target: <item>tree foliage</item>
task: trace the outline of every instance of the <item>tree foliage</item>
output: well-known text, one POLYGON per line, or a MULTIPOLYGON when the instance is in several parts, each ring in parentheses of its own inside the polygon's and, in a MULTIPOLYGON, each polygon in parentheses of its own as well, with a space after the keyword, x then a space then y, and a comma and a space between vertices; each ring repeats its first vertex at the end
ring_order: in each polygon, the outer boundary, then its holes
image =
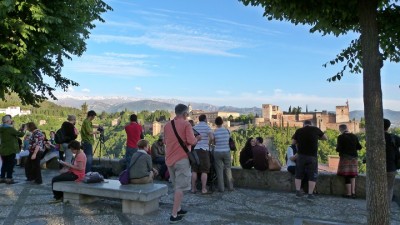
POLYGON ((247 5, 260 6, 264 8, 264 16, 271 20, 286 20, 296 25, 301 24, 311 26, 310 33, 319 32, 323 35, 332 34, 336 36, 352 33, 359 34, 359 37, 351 41, 349 46, 341 51, 335 58, 324 65, 344 63, 342 69, 327 80, 330 81, 340 80, 346 71, 353 73, 363 73, 363 85, 366 137, 367 159, 369 163, 367 167, 367 198, 368 224, 390 224, 388 198, 381 198, 387 194, 387 180, 381 175, 385 172, 385 145, 382 120, 383 114, 380 70, 385 59, 394 62, 400 62, 400 8, 397 0, 350 0, 346 1, 326 0, 306 0, 302 1, 292 0, 238 0, 247 5))
POLYGON ((53 93, 56 87, 67 90, 69 86, 77 86, 78 84, 62 75, 62 69, 65 59, 71 60, 73 56, 81 56, 86 49, 85 40, 89 38, 90 30, 95 28, 95 21, 105 22, 100 15, 112 8, 100 0, 93 0, 83 1, 79 0, 57 1, 50 1, 40 0, 36 1, 14 0, 2 0, 0 6, 0 99, 4 99, 6 95, 15 92, 21 99, 23 104, 31 104, 36 105, 48 97, 56 99, 53 93), (54 81, 54 87, 44 81, 45 75, 54 81))

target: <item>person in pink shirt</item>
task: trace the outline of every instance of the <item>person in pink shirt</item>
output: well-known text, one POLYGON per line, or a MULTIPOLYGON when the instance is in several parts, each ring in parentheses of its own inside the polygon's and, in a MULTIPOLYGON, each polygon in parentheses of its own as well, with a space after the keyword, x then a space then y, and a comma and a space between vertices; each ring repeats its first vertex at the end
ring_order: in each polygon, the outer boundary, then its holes
POLYGON ((72 152, 75 156, 72 161, 72 163, 65 162, 63 161, 58 161, 64 166, 62 170, 66 171, 57 176, 53 177, 52 182, 52 186, 54 198, 50 203, 55 203, 62 202, 63 198, 63 192, 53 190, 53 185, 55 182, 66 181, 75 181, 79 182, 83 180, 85 176, 85 170, 87 159, 85 154, 82 149, 81 151, 81 146, 79 142, 75 140, 72 140, 68 145, 68 147, 72 152))
MULTIPOLYGON (((170 217, 170 223, 175 223, 181 221, 187 212, 181 208, 181 203, 183 199, 183 191, 191 190, 191 170, 189 160, 187 154, 183 148, 182 148, 174 131, 171 121, 164 126, 164 142, 166 145, 166 164, 168 168, 171 180, 174 187, 174 200, 172 214, 170 217)), ((199 139, 201 141, 201 135, 195 137, 193 131, 191 124, 186 120, 189 114, 187 105, 179 104, 175 108, 175 112, 176 116, 173 120, 175 125, 176 131, 179 136, 186 145, 189 150, 191 149, 191 145, 195 145, 199 139)))

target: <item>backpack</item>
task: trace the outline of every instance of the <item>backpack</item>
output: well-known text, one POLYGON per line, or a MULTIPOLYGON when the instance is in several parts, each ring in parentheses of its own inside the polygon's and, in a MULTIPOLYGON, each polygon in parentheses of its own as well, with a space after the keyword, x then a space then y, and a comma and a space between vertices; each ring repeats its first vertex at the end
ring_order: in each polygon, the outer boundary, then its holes
POLYGON ((54 140, 56 144, 62 144, 67 142, 67 139, 63 128, 61 128, 56 131, 54 140))
POLYGON ((83 181, 85 183, 99 183, 104 181, 104 177, 100 174, 97 172, 90 172, 86 173, 84 178, 83 181))

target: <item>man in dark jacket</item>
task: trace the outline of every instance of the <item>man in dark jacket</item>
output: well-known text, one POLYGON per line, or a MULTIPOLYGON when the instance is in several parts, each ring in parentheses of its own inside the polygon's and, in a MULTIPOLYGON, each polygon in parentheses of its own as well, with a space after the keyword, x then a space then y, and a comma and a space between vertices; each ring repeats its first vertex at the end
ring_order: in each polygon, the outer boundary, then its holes
POLYGON ((396 161, 399 160, 400 156, 399 148, 400 146, 400 139, 397 135, 391 134, 388 131, 389 128, 391 124, 390 120, 384 118, 385 143, 386 141, 386 162, 387 176, 387 180, 388 196, 389 202, 391 202, 393 197, 393 188, 397 171, 396 165, 396 161))

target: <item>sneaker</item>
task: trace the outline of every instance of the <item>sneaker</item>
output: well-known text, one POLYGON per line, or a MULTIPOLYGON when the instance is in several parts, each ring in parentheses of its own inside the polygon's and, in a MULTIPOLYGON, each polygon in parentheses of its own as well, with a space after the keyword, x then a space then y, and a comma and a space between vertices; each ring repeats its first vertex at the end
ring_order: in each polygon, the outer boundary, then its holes
POLYGON ((352 199, 356 199, 357 198, 356 194, 352 194, 351 197, 352 199))
POLYGON ((62 198, 58 199, 54 199, 49 201, 48 203, 51 204, 61 203, 63 200, 62 198))
POLYGON ((182 221, 183 217, 184 216, 178 215, 176 216, 178 217, 173 217, 171 214, 169 222, 171 224, 177 223, 181 221, 182 221))
POLYGON ((8 184, 12 184, 19 183, 17 182, 12 179, 6 179, 5 183, 8 184))
POLYGON ((1 178, 0 181, 0 183, 6 183, 6 179, 5 178, 1 178))
POLYGON ((304 194, 300 191, 296 191, 296 197, 299 198, 303 197, 304 194))
POLYGON ((186 211, 182 209, 178 211, 177 214, 178 215, 179 215, 183 216, 187 214, 187 211, 186 211))
POLYGON ((308 197, 306 197, 310 200, 314 200, 315 199, 315 195, 313 194, 308 194, 308 197))

